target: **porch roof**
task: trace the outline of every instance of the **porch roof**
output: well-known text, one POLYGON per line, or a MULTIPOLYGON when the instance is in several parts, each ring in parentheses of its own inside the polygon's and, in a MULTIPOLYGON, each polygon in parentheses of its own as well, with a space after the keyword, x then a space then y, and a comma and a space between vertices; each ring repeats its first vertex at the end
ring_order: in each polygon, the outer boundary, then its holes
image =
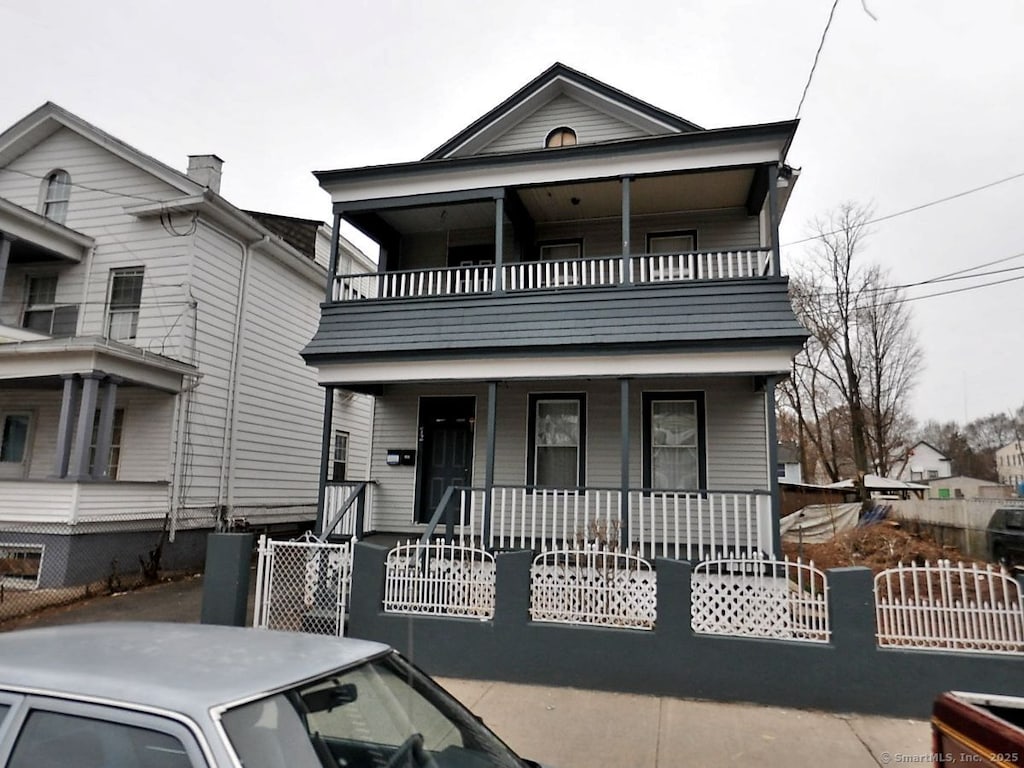
POLYGON ((88 250, 95 242, 93 238, 56 222, 0 197, 0 235, 5 236, 13 242, 12 251, 12 260, 17 261, 23 253, 26 258, 38 258, 41 253, 52 258, 57 258, 77 263, 81 261, 88 250))
POLYGON ((198 369, 194 366, 122 343, 99 337, 68 338, 35 340, 0 344, 0 386, 16 383, 21 386, 46 386, 59 384, 61 376, 99 372, 119 377, 126 383, 150 387, 172 393, 182 391, 185 377, 198 377, 198 369))

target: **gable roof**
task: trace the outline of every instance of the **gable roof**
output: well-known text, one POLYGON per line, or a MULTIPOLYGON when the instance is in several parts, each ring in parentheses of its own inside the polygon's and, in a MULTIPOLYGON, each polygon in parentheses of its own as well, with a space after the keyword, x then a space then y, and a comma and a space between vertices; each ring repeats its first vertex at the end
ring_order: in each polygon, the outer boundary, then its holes
POLYGON ((3 167, 62 128, 66 128, 99 145, 121 159, 139 167, 186 195, 202 193, 204 187, 173 168, 142 152, 56 104, 48 101, 1 133, 0 138, 0 167, 3 167))
POLYGON ((631 124, 642 128, 652 135, 697 131, 703 130, 700 126, 634 97, 622 91, 563 64, 557 62, 491 110, 427 155, 422 159, 433 160, 471 153, 485 145, 560 94, 565 94, 631 124))

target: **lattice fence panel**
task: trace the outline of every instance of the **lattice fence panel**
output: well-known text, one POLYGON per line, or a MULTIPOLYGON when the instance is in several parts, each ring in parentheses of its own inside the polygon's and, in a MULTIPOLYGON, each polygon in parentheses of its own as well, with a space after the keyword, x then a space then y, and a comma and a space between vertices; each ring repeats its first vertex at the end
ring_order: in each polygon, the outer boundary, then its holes
POLYGON ((271 541, 264 536, 260 538, 257 586, 257 602, 254 619, 254 626, 270 629, 332 635, 341 635, 344 631, 344 616, 351 588, 352 549, 350 543, 330 544, 321 542, 312 537, 299 541, 289 542, 271 541))
POLYGON ((877 574, 874 585, 878 643, 882 646, 905 647, 993 653, 1024 653, 1024 617, 1019 586, 1015 579, 1003 570, 993 566, 939 561, 934 564, 902 564, 877 574))
POLYGON ((713 559, 700 563, 694 569, 691 582, 691 627, 699 633, 784 639, 814 642, 828 642, 830 638, 828 615, 828 588, 825 574, 811 563, 755 557, 713 559))
POLYGON ((580 550, 561 550, 544 553, 536 557, 531 568, 531 618, 535 621, 581 624, 644 629, 653 629, 657 617, 656 574, 649 562, 633 555, 590 547, 580 550))
POLYGON ((410 542, 397 546, 389 552, 386 561, 384 611, 392 612, 492 619, 494 614, 496 573, 493 555, 479 548, 439 542, 424 544, 410 542))

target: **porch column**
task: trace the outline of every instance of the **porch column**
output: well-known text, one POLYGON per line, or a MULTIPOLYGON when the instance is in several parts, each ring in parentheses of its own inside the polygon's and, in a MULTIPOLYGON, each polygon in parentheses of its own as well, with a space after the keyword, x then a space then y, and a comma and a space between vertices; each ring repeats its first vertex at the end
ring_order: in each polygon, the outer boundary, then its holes
POLYGON ((503 281, 503 244, 504 238, 503 234, 504 218, 504 197, 495 197, 495 272, 493 290, 496 294, 504 292, 503 281))
POLYGON ((67 476, 69 467, 72 442, 74 420, 77 409, 81 385, 78 376, 73 374, 62 374, 63 384, 63 393, 58 425, 54 475, 58 478, 63 478, 67 476))
MULTIPOLYGON (((325 530, 326 522, 326 488, 332 448, 333 426, 333 418, 335 387, 328 384, 325 388, 324 411, 321 446, 321 459, 318 488, 317 515, 316 531, 319 535, 325 530)), ((357 532, 358 536, 362 532, 357 532)))
POLYGON ((2 296, 9 259, 11 244, 11 240, 4 233, 0 233, 0 296, 2 296))
POLYGON ((771 531, 773 552, 775 556, 781 556, 781 537, 779 525, 779 520, 781 516, 781 496, 777 470, 778 462, 778 444, 775 389, 780 377, 768 375, 765 379, 765 400, 768 446, 768 465, 769 475, 771 531))
POLYGON ((96 449, 91 470, 92 479, 109 479, 109 473, 110 455, 116 405, 117 390, 120 378, 112 376, 106 376, 104 383, 97 433, 96 449))
POLYGON ((620 508, 620 550, 624 551, 628 550, 630 541, 629 518, 630 464, 630 378, 620 378, 620 419, 621 441, 620 466, 621 501, 620 508))
POLYGON ((485 489, 482 536, 481 546, 486 547, 490 539, 492 508, 492 492, 494 477, 496 446, 496 412, 497 382, 491 380, 488 384, 487 422, 487 439, 485 473, 485 489))
POLYGON ((334 286, 336 278, 339 255, 340 224, 341 214, 336 212, 333 217, 333 225, 331 237, 329 264, 327 272, 327 282, 325 292, 325 301, 330 302, 334 301, 334 286))
POLYGON ((779 236, 779 221, 778 188, 778 163, 773 163, 768 166, 769 233, 771 238, 772 254, 772 275, 778 277, 782 275, 779 236))
POLYGON ((621 214, 622 234, 622 284, 632 284, 631 263, 630 259, 631 243, 630 223, 631 205, 630 197, 631 183, 631 177, 623 177, 621 181, 622 195, 622 210, 621 214))
POLYGON ((90 478, 89 463, 92 436, 95 420, 99 383, 103 374, 96 372, 82 374, 82 391, 79 406, 76 432, 72 451, 68 477, 77 480, 83 480, 90 478))

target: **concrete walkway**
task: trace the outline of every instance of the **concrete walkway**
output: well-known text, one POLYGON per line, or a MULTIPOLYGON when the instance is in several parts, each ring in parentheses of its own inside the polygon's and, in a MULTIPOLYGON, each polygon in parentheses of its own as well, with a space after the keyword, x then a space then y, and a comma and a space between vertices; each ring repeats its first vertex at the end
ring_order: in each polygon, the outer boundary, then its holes
MULTIPOLYGON (((626 768, 711 768, 730 765, 854 768, 925 762, 931 748, 929 724, 924 721, 824 713, 732 703, 721 703, 481 681, 441 678, 441 683, 478 715, 520 754, 555 768, 591 768, 598 765, 626 768)), ((17 623, 23 627, 87 622, 133 620, 199 622, 202 579, 196 578, 114 596, 95 598, 74 605, 53 609, 17 623)))

